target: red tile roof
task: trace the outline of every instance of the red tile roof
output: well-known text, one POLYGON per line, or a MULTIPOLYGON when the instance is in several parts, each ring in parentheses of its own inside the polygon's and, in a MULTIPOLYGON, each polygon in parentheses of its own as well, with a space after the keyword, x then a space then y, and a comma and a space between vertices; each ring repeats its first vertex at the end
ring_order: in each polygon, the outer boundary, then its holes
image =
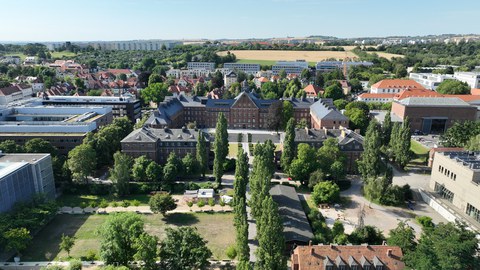
POLYGON ((395 99, 397 100, 401 100, 405 98, 412 97, 441 97, 442 95, 435 91, 430 90, 426 89, 406 89, 397 94, 395 94, 395 99))
POLYGON ((476 88, 472 88, 471 91, 471 95, 480 95, 480 89, 476 88))
POLYGON ((359 98, 365 99, 368 98, 389 98, 393 99, 395 95, 396 94, 390 93, 361 93, 363 94, 359 95, 359 98))
POLYGON ((480 95, 442 95, 445 97, 455 97, 459 98, 468 103, 468 102, 473 101, 480 100, 480 95))
POLYGON ((108 69, 105 71, 111 73, 116 76, 121 74, 125 74, 127 75, 133 73, 128 69, 108 69))
POLYGON ((307 94, 308 95, 313 95, 317 96, 319 94, 317 93, 323 92, 323 89, 317 86, 310 84, 308 85, 303 89, 307 94))
POLYGON ((332 267, 332 269, 338 269, 338 265, 345 265, 347 269, 354 264, 358 265, 362 270, 362 263, 366 261, 375 269, 376 264, 383 264, 383 270, 400 270, 405 268, 405 264, 401 261, 403 254, 400 247, 396 246, 376 245, 357 245, 353 246, 335 245, 315 245, 311 246, 300 246, 295 249, 292 255, 292 270, 311 270, 326 269, 325 266, 328 263, 336 267, 332 267))
POLYGON ((416 89, 425 89, 422 85, 413 80, 393 79, 386 79, 378 82, 373 85, 372 84, 372 88, 387 89, 416 89))

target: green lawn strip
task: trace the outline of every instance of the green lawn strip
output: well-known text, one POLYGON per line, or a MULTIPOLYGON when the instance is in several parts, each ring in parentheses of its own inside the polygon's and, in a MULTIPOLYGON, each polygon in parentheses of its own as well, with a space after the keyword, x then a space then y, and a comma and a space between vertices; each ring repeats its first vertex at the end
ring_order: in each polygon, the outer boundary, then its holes
POLYGON ((236 158, 238 154, 238 145, 240 144, 236 143, 229 143, 229 151, 228 156, 232 158, 236 158))
POLYGON ((415 164, 425 164, 426 159, 427 160, 429 152, 429 149, 425 147, 418 142, 414 140, 411 140, 411 145, 410 149, 414 154, 414 159, 411 160, 410 163, 415 164))
POLYGON ((114 202, 120 204, 124 201, 129 201, 132 206, 133 201, 138 200, 140 203, 140 205, 148 205, 149 195, 142 194, 140 195, 130 195, 123 198, 118 198, 112 195, 63 195, 56 200, 60 206, 81 207, 82 203, 88 206, 93 202, 97 202, 97 205, 103 200, 107 201, 110 205, 114 202))
MULTIPOLYGON (((23 252, 22 261, 36 261, 48 259, 46 255, 50 253, 50 259, 67 259, 67 253, 58 249, 62 234, 71 235, 75 235, 77 239, 75 244, 71 251, 70 256, 77 258, 86 255, 89 250, 99 251, 100 243, 96 232, 105 221, 108 215, 70 215, 65 214, 57 216, 41 231, 37 234, 28 248, 23 252)), ((170 215, 165 219, 160 215, 155 214, 151 215, 143 215, 145 223, 145 230, 150 234, 159 236, 162 240, 165 236, 165 230, 166 226, 174 227, 179 226, 194 226, 208 243, 207 245, 211 250, 215 259, 226 259, 225 250, 229 246, 235 243, 235 237, 232 213, 176 213, 170 215)))

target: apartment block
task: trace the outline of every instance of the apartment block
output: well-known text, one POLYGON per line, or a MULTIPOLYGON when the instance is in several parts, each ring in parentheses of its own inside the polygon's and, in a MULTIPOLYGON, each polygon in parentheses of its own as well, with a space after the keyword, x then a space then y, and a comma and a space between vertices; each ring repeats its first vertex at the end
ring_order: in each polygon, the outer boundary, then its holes
POLYGON ((460 81, 467 83, 470 87, 471 88, 480 88, 480 72, 455 72, 454 75, 455 78, 460 81))
POLYGON ((48 198, 54 200, 56 195, 51 158, 49 154, 4 154, 0 152, 0 212, 6 212, 12 209, 15 203, 22 202, 26 202, 32 199, 35 194, 43 194, 48 198))
POLYGON ((480 191, 480 152, 456 151, 447 151, 445 152, 437 152, 433 161, 431 179, 430 178, 429 188, 442 198, 450 203, 460 211, 466 214, 480 224, 480 199, 479 195, 480 191))
POLYGON ((215 63, 211 62, 187 62, 187 67, 189 70, 194 69, 200 69, 212 71, 215 69, 215 63))
POLYGON ((347 69, 348 69, 354 66, 371 66, 374 64, 371 62, 363 61, 359 62, 355 62, 333 61, 322 61, 316 63, 316 71, 319 72, 330 72, 339 69, 343 70, 343 69, 346 65, 347 69))
POLYGON ((236 71, 240 71, 245 72, 245 73, 254 75, 258 72, 260 71, 260 64, 253 64, 233 63, 224 63, 224 68, 236 71))
POLYGON ((279 61, 274 65, 272 67, 273 75, 279 75, 280 71, 283 70, 288 74, 300 75, 303 70, 308 69, 308 64, 309 63, 304 60, 298 60, 294 61, 279 61))
POLYGON ((423 86, 424 88, 434 90, 445 80, 449 79, 454 80, 456 79, 453 75, 447 74, 422 73, 410 73, 409 78, 415 81, 423 86))

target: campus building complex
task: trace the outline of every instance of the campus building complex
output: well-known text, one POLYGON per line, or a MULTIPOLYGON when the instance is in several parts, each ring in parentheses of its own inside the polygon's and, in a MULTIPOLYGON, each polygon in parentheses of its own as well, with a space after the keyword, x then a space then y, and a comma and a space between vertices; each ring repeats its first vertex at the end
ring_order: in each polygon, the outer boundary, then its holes
POLYGON ((224 68, 232 70, 245 72, 245 73, 254 75, 258 72, 260 71, 260 64, 253 64, 233 63, 225 63, 224 66, 224 68))
MULTIPOLYGON (((197 96, 189 97, 181 94, 173 97, 166 97, 165 101, 159 104, 158 110, 147 120, 146 125, 151 127, 158 128, 168 127, 171 128, 179 128, 186 125, 191 122, 196 122, 197 126, 201 128, 215 128, 220 111, 227 117, 228 128, 237 129, 268 129, 270 119, 279 113, 272 110, 277 106, 281 106, 281 100, 265 100, 258 98, 252 93, 243 92, 233 99, 211 99, 197 96)), ((304 119, 309 127, 311 123, 310 108, 315 102, 315 99, 293 99, 284 99, 292 104, 293 108, 294 118, 298 123, 304 119)))
POLYGON ((141 106, 140 101, 134 97, 130 96, 116 97, 86 96, 46 96, 42 101, 44 105, 60 106, 64 107, 69 106, 101 106, 110 107, 114 118, 126 116, 134 123, 137 119, 141 118, 141 106))
POLYGON ((291 74, 300 75, 303 70, 308 69, 308 64, 309 63, 304 60, 298 60, 294 61, 279 61, 274 65, 272 65, 273 76, 274 75, 279 75, 280 71, 284 70, 287 74, 291 74))
POLYGON ((316 71, 319 72, 329 72, 333 71, 337 69, 342 69, 346 66, 348 70, 350 67, 357 66, 366 66, 368 67, 373 65, 373 63, 364 61, 360 62, 354 62, 334 61, 320 61, 322 62, 317 62, 316 67, 316 71))
MULTIPOLYGON (((184 128, 176 129, 163 128, 159 129, 144 127, 139 129, 135 130, 121 141, 122 152, 134 158, 141 156, 145 156, 159 163, 166 163, 169 153, 174 152, 178 157, 182 158, 189 153, 195 156, 198 137, 198 130, 184 128)), ((207 152, 209 152, 210 146, 210 134, 204 133, 207 152)))
POLYGON ((215 63, 213 62, 187 62, 187 67, 189 70, 194 69, 199 69, 213 71, 215 68, 215 63))
POLYGON ((4 212, 8 211, 18 202, 26 202, 32 199, 35 194, 43 194, 50 199, 55 199, 55 189, 51 158, 49 154, 4 154, 0 152, 0 212, 4 212))
POLYGON ((58 149, 59 153, 65 155, 76 146, 81 144, 86 135, 90 132, 96 131, 99 127, 106 125, 112 122, 112 109, 107 107, 64 107, 42 106, 34 107, 12 107, 0 109, 0 141, 7 140, 13 140, 18 144, 22 145, 27 141, 34 138, 41 138, 47 140, 58 149))

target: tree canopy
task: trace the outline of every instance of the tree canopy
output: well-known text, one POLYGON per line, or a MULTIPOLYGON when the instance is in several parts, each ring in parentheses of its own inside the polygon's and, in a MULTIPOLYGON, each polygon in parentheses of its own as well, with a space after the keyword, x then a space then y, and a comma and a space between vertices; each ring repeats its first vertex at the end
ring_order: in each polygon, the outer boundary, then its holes
POLYGON ((436 91, 442 94, 460 95, 465 94, 470 94, 470 87, 467 83, 460 81, 447 79, 440 83, 436 89, 436 91))

